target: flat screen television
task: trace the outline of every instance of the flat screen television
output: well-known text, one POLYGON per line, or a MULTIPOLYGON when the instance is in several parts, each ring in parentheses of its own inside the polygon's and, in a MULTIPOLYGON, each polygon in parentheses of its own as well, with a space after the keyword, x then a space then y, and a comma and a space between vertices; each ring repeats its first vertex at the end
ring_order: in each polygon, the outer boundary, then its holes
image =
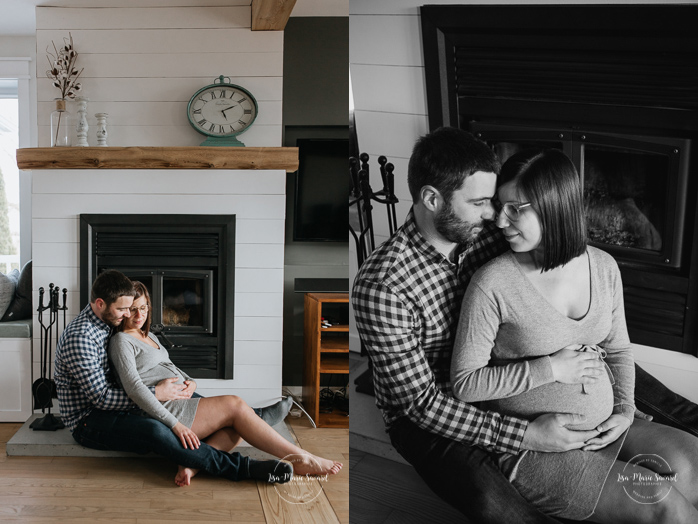
POLYGON ((348 138, 330 139, 297 139, 299 151, 299 168, 296 175, 294 210, 293 241, 302 241, 348 242, 348 201, 350 189, 348 170, 349 142, 348 138))

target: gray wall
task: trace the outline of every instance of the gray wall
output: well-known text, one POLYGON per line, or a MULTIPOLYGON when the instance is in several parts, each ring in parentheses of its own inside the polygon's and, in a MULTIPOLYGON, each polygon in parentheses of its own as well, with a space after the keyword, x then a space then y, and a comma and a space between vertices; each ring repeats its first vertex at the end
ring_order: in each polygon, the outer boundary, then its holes
MULTIPOLYGON (((295 146, 297 138, 335 138, 348 136, 348 31, 349 17, 290 17, 284 36, 284 51, 283 118, 285 146, 295 146)), ((303 293, 294 293, 294 279, 299 278, 348 278, 348 242, 293 242, 293 199, 295 192, 295 173, 289 173, 287 179, 285 267, 283 325, 283 385, 288 386, 302 385, 303 361, 303 293)))

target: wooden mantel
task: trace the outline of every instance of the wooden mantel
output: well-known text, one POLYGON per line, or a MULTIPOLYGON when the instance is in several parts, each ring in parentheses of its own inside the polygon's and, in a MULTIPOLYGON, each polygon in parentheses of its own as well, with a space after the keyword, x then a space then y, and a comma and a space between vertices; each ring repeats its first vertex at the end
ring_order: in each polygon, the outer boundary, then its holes
POLYGON ((179 169, 278 170, 282 169, 291 173, 298 169, 298 147, 197 147, 68 147, 28 148, 18 149, 16 154, 18 168, 22 170, 57 169, 179 169))
POLYGON ((297 0, 252 0, 251 7, 252 14, 251 29, 254 31, 266 30, 267 31, 283 31, 297 0))

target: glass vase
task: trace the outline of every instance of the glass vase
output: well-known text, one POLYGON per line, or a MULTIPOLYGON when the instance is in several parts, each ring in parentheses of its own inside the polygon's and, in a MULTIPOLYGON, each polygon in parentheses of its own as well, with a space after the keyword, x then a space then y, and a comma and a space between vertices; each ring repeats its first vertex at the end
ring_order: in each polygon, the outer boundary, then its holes
POLYGON ((70 114, 67 108, 67 101, 62 98, 57 98, 55 101, 55 109, 51 114, 51 147, 64 147, 71 146, 71 141, 70 114))

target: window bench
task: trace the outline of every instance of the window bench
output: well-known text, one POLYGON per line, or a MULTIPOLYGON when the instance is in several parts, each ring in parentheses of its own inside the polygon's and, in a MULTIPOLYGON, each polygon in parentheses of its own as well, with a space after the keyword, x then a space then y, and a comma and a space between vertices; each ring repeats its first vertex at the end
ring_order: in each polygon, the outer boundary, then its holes
POLYGON ((32 319, 0 323, 0 377, 0 422, 24 422, 32 415, 32 319))

